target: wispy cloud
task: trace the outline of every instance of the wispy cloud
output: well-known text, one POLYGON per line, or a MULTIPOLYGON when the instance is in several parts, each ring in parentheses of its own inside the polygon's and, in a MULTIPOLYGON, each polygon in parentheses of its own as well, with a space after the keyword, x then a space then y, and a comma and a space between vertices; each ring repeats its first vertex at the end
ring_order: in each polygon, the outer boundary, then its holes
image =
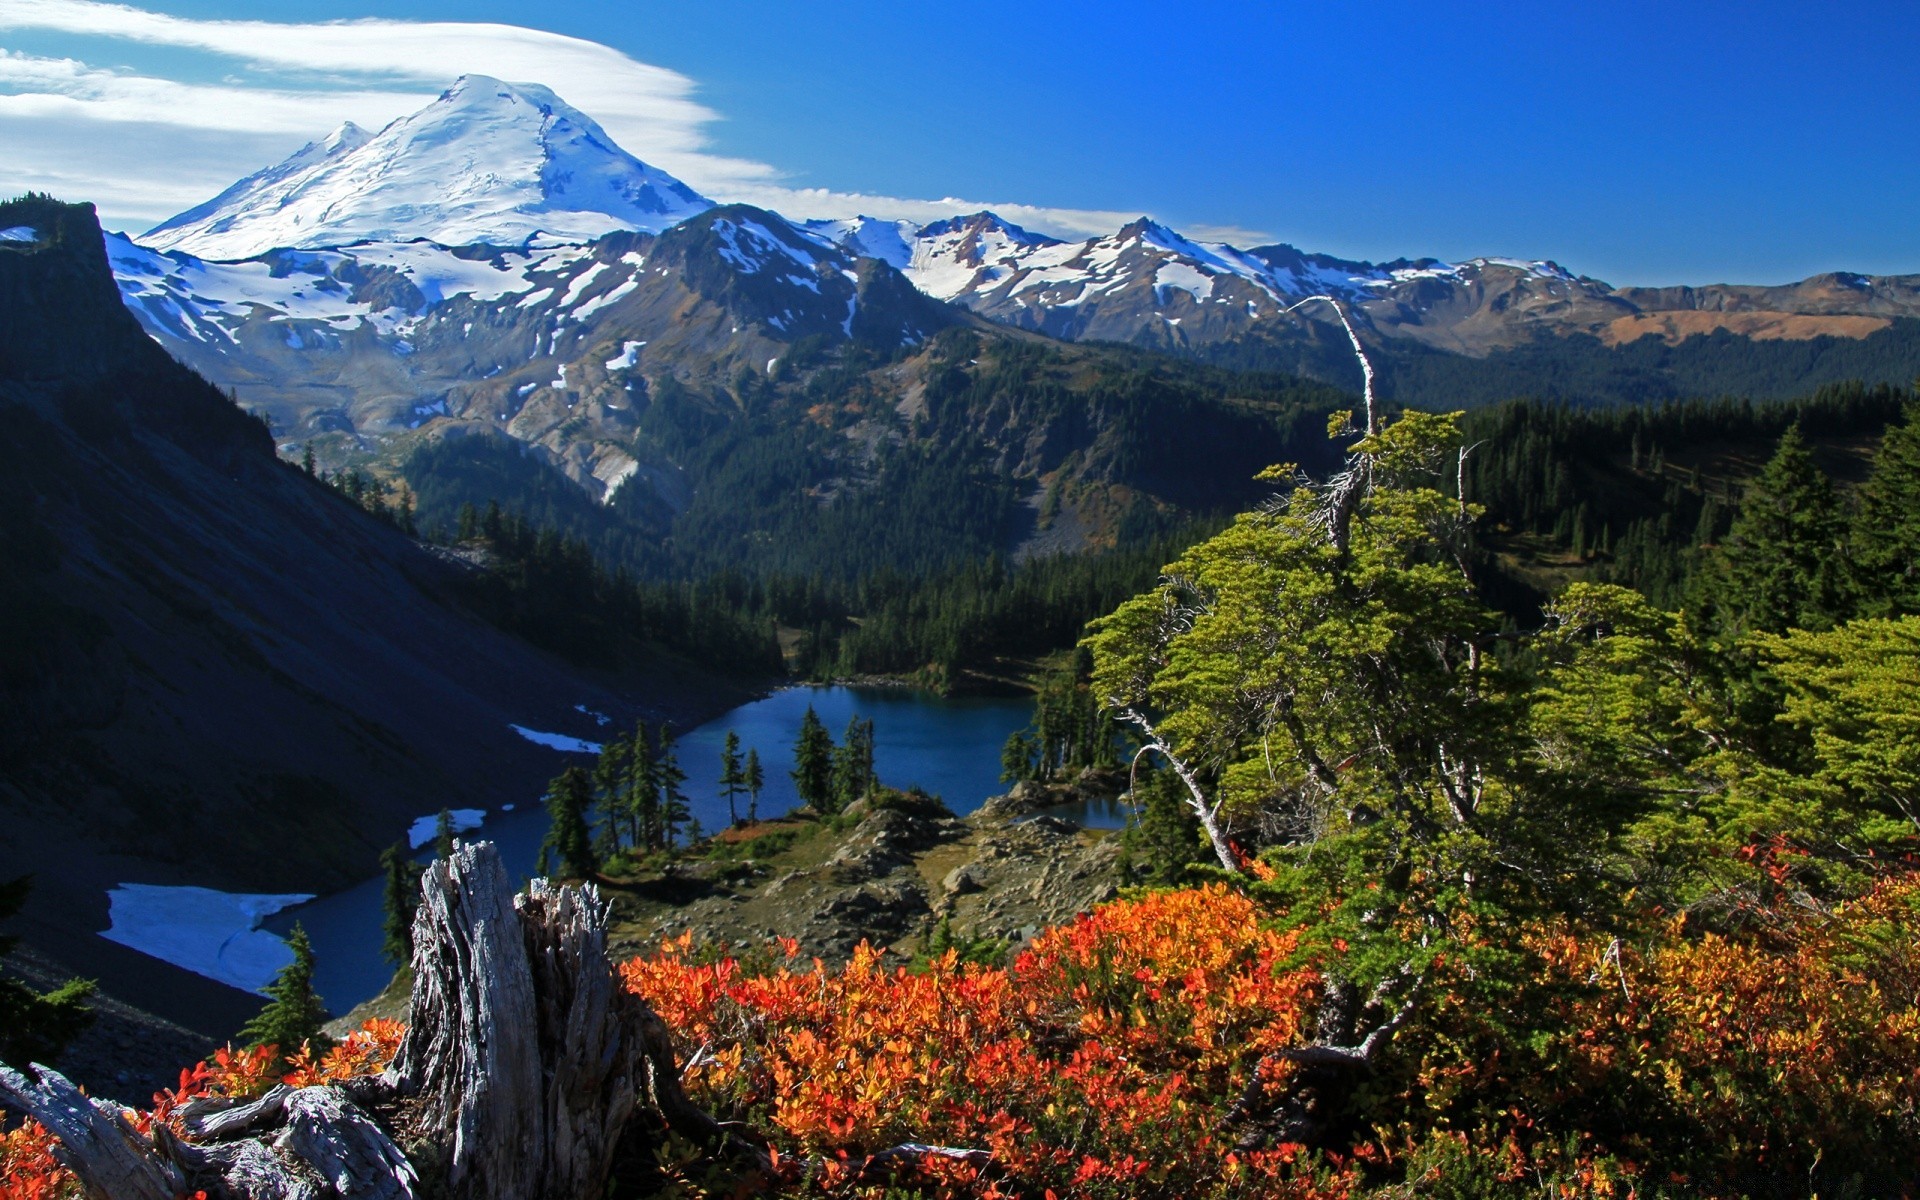
POLYGON ((1108 232, 1138 214, 944 199, 915 199, 782 186, 779 167, 713 152, 709 129, 720 115, 696 100, 697 81, 592 41, 506 24, 373 19, 298 23, 255 20, 200 20, 95 0, 0 0, 0 30, 31 31, 172 49, 184 59, 209 55, 248 67, 243 76, 210 83, 0 49, 0 137, 9 151, 0 161, 0 191, 41 188, 96 201, 108 217, 135 224, 158 220, 207 197, 348 119, 373 129, 424 104, 459 75, 471 73, 546 84, 593 117, 626 149, 718 199, 752 202, 801 218, 865 215, 925 221, 989 207, 1013 221, 1062 237, 1108 232))

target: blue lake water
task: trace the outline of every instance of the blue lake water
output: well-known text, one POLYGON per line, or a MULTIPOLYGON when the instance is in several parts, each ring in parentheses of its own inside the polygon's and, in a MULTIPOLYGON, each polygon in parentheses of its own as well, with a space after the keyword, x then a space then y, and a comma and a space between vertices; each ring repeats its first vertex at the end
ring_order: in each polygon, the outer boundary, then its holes
MULTIPOLYGON (((1029 724, 1031 698, 942 697, 906 688, 788 688, 742 706, 677 739, 678 763, 689 777, 684 788, 696 819, 709 831, 726 827, 728 806, 718 787, 722 747, 728 730, 740 735, 743 753, 757 748, 766 774, 758 815, 773 818, 799 805, 790 776, 793 748, 804 712, 811 705, 838 742, 854 715, 874 721, 876 771, 884 783, 901 788, 916 785, 942 798, 956 813, 967 814, 1006 788, 999 780, 1001 747, 1012 732, 1029 724)), ((262 926, 284 936, 297 921, 306 929, 316 952, 316 989, 336 1015, 379 993, 393 969, 380 956, 382 879, 374 878, 356 887, 274 914, 262 926)), ((482 828, 462 836, 496 841, 511 875, 532 876, 548 821, 538 796, 530 796, 507 812, 489 812, 482 828)), ((1054 811, 1090 827, 1114 828, 1124 823, 1125 809, 1111 801, 1054 811)), ((591 765, 591 755, 554 751, 555 774, 568 765, 591 765)))

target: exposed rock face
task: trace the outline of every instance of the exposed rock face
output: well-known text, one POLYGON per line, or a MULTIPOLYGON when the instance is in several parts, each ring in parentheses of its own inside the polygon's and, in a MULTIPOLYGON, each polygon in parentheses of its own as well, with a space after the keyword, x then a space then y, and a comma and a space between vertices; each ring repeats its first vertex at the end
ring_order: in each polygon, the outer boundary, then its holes
POLYGON ((775 856, 765 865, 736 865, 724 873, 714 864, 699 864, 702 895, 626 921, 620 926, 621 950, 643 954, 662 936, 691 930, 697 939, 746 950, 765 946, 773 936, 794 937, 802 955, 843 962, 862 941, 911 954, 943 920, 958 939, 992 938, 1014 946, 1042 928, 1062 923, 1116 896, 1117 837, 1085 830, 1050 816, 1010 818, 1008 812, 1061 803, 1073 790, 1030 787, 963 820, 928 810, 860 806, 850 812, 858 822, 843 832, 819 829, 795 851, 775 856))

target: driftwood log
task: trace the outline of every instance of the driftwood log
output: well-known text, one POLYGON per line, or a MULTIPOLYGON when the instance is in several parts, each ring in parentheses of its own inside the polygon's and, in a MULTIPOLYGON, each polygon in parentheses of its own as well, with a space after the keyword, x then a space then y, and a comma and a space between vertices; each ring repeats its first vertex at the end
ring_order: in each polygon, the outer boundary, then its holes
POLYGON ((516 898, 494 846, 464 843, 428 869, 414 929, 414 987, 407 1036, 392 1066, 381 1078, 295 1089, 282 1085, 249 1102, 202 1099, 183 1107, 180 1136, 163 1124, 143 1137, 118 1106, 85 1097, 59 1073, 38 1064, 25 1073, 0 1066, 0 1103, 32 1115, 60 1139, 55 1152, 95 1200, 168 1200, 197 1191, 232 1200, 427 1200, 600 1200, 624 1138, 659 1138, 662 1127, 724 1154, 745 1169, 746 1180, 772 1176, 764 1155, 687 1100, 664 1022, 619 983, 606 947, 608 909, 592 886, 554 888, 541 879, 516 898))

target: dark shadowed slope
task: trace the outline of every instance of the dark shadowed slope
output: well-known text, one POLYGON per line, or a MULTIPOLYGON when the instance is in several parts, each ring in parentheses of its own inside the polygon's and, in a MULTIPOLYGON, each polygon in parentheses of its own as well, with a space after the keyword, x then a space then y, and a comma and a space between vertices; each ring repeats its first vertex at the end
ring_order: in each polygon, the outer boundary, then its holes
POLYGON ((487 625, 458 605, 460 565, 442 561, 276 460, 267 430, 153 344, 119 301, 91 208, 29 198, 0 206, 0 321, 0 863, 0 878, 35 871, 37 887, 20 931, 35 948, 134 1000, 201 1029, 217 1029, 256 1002, 91 936, 108 925, 106 889, 118 883, 195 884, 234 891, 326 891, 374 873, 377 853, 421 813, 533 800, 565 756, 514 735, 509 723, 587 735, 594 727, 575 704, 624 718, 640 711, 691 718, 729 703, 727 691, 690 668, 661 667, 645 679, 593 680, 487 625))

